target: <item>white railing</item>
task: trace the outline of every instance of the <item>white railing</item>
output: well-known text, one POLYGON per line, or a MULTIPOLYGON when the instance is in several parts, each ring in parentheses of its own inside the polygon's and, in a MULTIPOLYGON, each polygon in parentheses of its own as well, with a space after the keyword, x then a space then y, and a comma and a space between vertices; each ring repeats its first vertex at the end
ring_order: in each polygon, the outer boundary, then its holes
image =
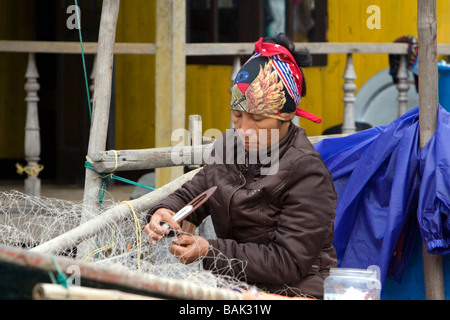
MULTIPOLYGON (((25 193, 40 196, 40 182, 38 175, 41 168, 39 164, 40 156, 40 135, 39 131, 38 106, 39 75, 34 57, 36 53, 59 54, 81 54, 81 47, 79 42, 6 41, 0 41, 0 52, 29 53, 27 70, 25 77, 25 85, 27 109, 25 132, 25 159, 27 163, 23 169, 28 175, 25 182, 25 193)), ((355 94, 357 87, 355 83, 356 75, 353 63, 353 54, 394 54, 401 55, 401 61, 398 73, 398 114, 402 115, 406 111, 408 100, 407 93, 409 89, 407 70, 405 64, 407 52, 407 44, 397 43, 296 43, 297 50, 306 49, 312 54, 346 54, 347 58, 344 73, 343 97, 344 107, 342 131, 345 135, 355 132, 354 110, 355 94)), ((111 154, 101 151, 95 161, 94 167, 101 172, 108 172, 112 162, 119 160, 116 167, 116 171, 172 166, 171 152, 170 148, 156 148, 143 150, 123 151, 123 159, 130 159, 130 153, 139 154, 139 158, 154 159, 147 162, 133 165, 128 161, 121 161, 120 153, 118 159, 111 160, 111 154)), ((191 44, 187 43, 186 48, 186 56, 223 55, 230 55, 235 57, 230 78, 232 82, 241 66, 239 57, 252 54, 254 43, 233 43, 191 44)), ((114 55, 156 55, 156 45, 152 43, 116 43, 114 47, 114 55)), ((201 159, 204 157, 193 156, 199 152, 204 152, 204 148, 209 148, 208 143, 201 146, 192 145, 192 149, 186 149, 192 156, 192 165, 199 165, 195 159, 201 159)), ((83 44, 83 53, 88 54, 97 54, 97 43, 88 42, 83 44)), ((437 46, 439 54, 450 55, 450 44, 442 44, 437 46)), ((89 89, 93 92, 95 76, 95 62, 90 76, 92 83, 89 89)), ((320 137, 310 138, 314 141, 320 141, 320 137)))

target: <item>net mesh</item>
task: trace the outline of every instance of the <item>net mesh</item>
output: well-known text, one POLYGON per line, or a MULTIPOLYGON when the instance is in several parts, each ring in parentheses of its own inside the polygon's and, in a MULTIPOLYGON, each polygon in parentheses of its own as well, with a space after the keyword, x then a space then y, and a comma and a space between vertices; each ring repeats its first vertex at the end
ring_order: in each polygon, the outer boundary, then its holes
MULTIPOLYGON (((220 261, 220 266, 227 265, 221 269, 203 270, 201 260, 188 265, 180 263, 175 257, 171 255, 168 249, 173 239, 168 237, 160 241, 155 245, 150 245, 145 233, 141 231, 146 224, 144 212, 134 212, 129 217, 116 222, 108 222, 107 227, 88 239, 79 239, 58 254, 82 262, 90 262, 138 272, 148 273, 164 278, 186 280, 196 285, 218 288, 227 288, 253 290, 245 282, 245 274, 229 274, 236 264, 244 264, 240 269, 245 266, 245 262, 234 259, 228 259, 218 252, 215 256, 216 261, 220 261)), ((0 243, 11 246, 31 249, 73 229, 77 227, 86 220, 86 216, 94 217, 118 205, 110 194, 106 193, 100 206, 89 208, 82 202, 75 202, 42 196, 38 197, 27 195, 18 191, 0 192, 0 243)))

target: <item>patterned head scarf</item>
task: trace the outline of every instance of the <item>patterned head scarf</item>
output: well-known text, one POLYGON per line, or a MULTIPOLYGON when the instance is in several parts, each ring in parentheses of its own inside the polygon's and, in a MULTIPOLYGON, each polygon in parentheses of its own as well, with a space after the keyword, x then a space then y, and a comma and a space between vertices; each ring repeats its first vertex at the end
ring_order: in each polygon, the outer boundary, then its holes
POLYGON ((301 100, 303 79, 303 75, 295 60, 289 50, 283 46, 271 43, 264 42, 262 37, 255 44, 255 52, 251 58, 246 62, 237 75, 232 87, 231 109, 278 119, 284 121, 291 121, 295 115, 306 118, 317 123, 321 123, 321 118, 297 107, 301 100))
MULTIPOLYGON (((398 38, 393 43, 408 43, 408 52, 406 62, 408 70, 412 71, 414 75, 418 75, 418 41, 415 37, 410 35, 406 35, 398 38)), ((398 83, 397 75, 399 67, 400 55, 389 55, 390 71, 391 76, 393 77, 394 83, 398 83)))
MULTIPOLYGON (((410 35, 406 35, 398 38, 393 43, 408 43, 408 52, 406 60, 406 65, 408 70, 412 72, 414 77, 416 90, 418 93, 418 40, 414 36, 410 35)), ((389 72, 393 80, 393 83, 396 84, 398 83, 398 74, 400 62, 400 55, 391 54, 389 57, 389 72)))

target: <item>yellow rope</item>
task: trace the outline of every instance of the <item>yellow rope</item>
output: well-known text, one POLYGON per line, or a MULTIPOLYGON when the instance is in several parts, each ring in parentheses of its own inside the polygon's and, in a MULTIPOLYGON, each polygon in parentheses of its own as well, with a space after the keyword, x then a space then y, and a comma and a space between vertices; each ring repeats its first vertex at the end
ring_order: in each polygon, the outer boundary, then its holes
MULTIPOLYGON (((102 176, 97 176, 93 178, 94 180, 98 178, 106 179, 105 178, 113 179, 114 175, 113 171, 114 172, 117 169, 118 165, 118 155, 116 150, 111 150, 115 155, 115 165, 113 169, 107 174, 103 174, 102 176)), ((88 161, 92 163, 92 161, 87 155, 86 157, 87 161, 88 161)))
MULTIPOLYGON (((140 271, 140 266, 141 244, 141 228, 138 217, 137 216, 133 208, 129 202, 127 201, 121 201, 124 203, 131 209, 135 222, 136 239, 137 245, 137 258, 138 268, 140 271)), ((114 176, 113 172, 117 169, 118 165, 118 155, 116 151, 117 150, 111 150, 115 155, 115 165, 114 167, 109 174, 101 176, 97 176, 93 179, 100 178, 113 178, 114 176)), ((113 244, 99 248, 90 253, 83 261, 94 255, 98 252, 109 249, 110 248, 114 246, 114 241, 113 239, 113 244)), ((92 164, 92 160, 89 158, 91 157, 86 156, 86 160, 92 164)))
POLYGON ((18 163, 16 163, 17 173, 21 175, 22 174, 25 172, 26 173, 31 176, 36 177, 44 168, 45 167, 41 164, 37 164, 32 166, 23 166, 18 163))
POLYGON ((113 244, 105 246, 98 248, 90 253, 89 255, 82 260, 82 262, 86 262, 89 258, 93 256, 97 253, 102 251, 107 250, 115 246, 114 242, 113 244))
MULTIPOLYGON (((140 266, 141 244, 141 228, 139 220, 133 208, 129 202, 127 201, 122 201, 122 203, 124 203, 131 209, 135 223, 135 229, 137 248, 137 258, 138 270, 141 270, 140 266)), ((97 253, 111 248, 115 246, 114 238, 112 232, 112 244, 101 247, 96 249, 90 253, 87 257, 83 259, 83 263, 84 262, 88 259, 93 256, 97 253)))
MULTIPOLYGON (((116 150, 109 150, 112 151, 114 153, 115 157, 115 164, 114 168, 110 171, 110 173, 114 172, 118 167, 118 154, 116 150)), ((86 155, 86 160, 91 163, 93 163, 92 159, 90 157, 86 155)))
POLYGON ((141 229, 140 225, 139 220, 133 208, 129 202, 127 201, 122 201, 122 203, 124 203, 128 205, 131 210, 132 211, 135 222, 136 239, 137 245, 137 254, 138 270, 140 270, 140 265, 141 245, 141 229))
MULTIPOLYGON (((129 202, 127 201, 123 201, 121 202, 127 204, 130 209, 131 209, 135 222, 135 228, 137 247, 137 256, 138 270, 141 270, 140 266, 141 244, 141 228, 138 217, 137 216, 133 208, 129 202)), ((86 261, 97 253, 111 248, 115 246, 113 234, 112 232, 112 244, 108 245, 98 248, 93 251, 81 261, 85 262, 86 261)))
POLYGON ((117 150, 110 150, 114 152, 115 156, 115 165, 113 169, 110 171, 113 172, 117 169, 118 165, 118 155, 116 151, 117 150))
POLYGON ((112 244, 108 245, 98 248, 93 251, 81 261, 84 262, 88 260, 89 258, 93 256, 97 253, 102 251, 107 250, 115 246, 114 235, 114 231, 112 227, 111 238, 111 240, 112 244))

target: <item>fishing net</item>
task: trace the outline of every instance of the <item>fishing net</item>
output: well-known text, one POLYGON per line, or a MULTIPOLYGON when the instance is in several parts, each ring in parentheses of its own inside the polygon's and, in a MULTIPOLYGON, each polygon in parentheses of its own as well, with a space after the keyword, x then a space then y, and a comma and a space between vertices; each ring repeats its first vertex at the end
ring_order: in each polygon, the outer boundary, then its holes
MULTIPOLYGON (((229 274, 236 264, 245 264, 245 262, 234 259, 228 259, 218 252, 215 256, 222 266, 225 260, 227 266, 221 269, 203 270, 201 260, 188 265, 180 263, 168 250, 173 238, 166 238, 160 241, 155 245, 150 245, 143 229, 146 223, 145 218, 145 213, 132 210, 132 214, 125 218, 118 221, 108 221, 105 227, 94 236, 78 240, 57 254, 82 262, 88 262, 155 275, 167 279, 182 279, 196 285, 218 288, 238 288, 248 290, 252 289, 245 283, 245 274, 229 274)), ((114 208, 120 204, 114 201, 113 197, 106 192, 101 205, 88 208, 85 202, 75 202, 41 196, 37 197, 27 195, 17 191, 0 192, 0 243, 6 245, 27 249, 31 249, 74 229, 84 223, 90 223, 90 219, 114 208)))

